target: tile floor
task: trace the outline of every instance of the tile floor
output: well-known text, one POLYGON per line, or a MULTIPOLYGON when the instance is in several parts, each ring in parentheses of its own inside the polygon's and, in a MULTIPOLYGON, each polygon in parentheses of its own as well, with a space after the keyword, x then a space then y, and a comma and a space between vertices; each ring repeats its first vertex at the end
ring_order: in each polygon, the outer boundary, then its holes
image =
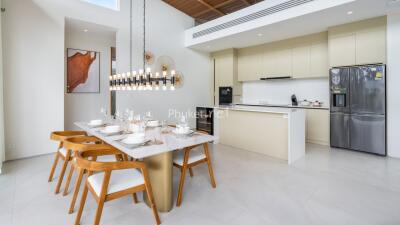
MULTIPOLYGON (((241 225, 350 225, 400 225, 400 160, 341 150, 331 150, 327 147, 315 145, 307 145, 307 156, 290 166, 281 161, 257 154, 221 145, 215 145, 212 152, 214 168, 217 181, 217 189, 212 190, 205 165, 194 169, 195 178, 187 178, 182 206, 167 213, 160 214, 163 225, 213 225, 218 224, 241 225)), ((67 210, 71 196, 53 195, 55 182, 48 183, 47 178, 53 158, 52 154, 38 157, 4 163, 4 174, 0 176, 0 225, 72 225, 76 214, 68 215, 67 210)), ((143 202, 134 205, 130 196, 106 203, 101 223, 105 225, 155 224, 152 213, 143 202)), ((88 197, 89 201, 86 207, 81 221, 81 225, 92 224, 96 206, 92 198, 88 197)), ((174 168, 174 199, 176 196, 179 171, 174 168)))

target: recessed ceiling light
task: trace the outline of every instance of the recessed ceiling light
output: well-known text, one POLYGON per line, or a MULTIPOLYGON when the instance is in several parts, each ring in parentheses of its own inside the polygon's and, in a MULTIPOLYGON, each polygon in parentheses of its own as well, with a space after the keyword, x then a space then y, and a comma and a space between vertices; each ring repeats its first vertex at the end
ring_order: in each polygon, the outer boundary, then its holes
POLYGON ((90 31, 87 29, 82 30, 85 32, 86 32, 90 31))
POLYGON ((348 15, 352 15, 353 13, 353 11, 348 11, 347 13, 348 15))
POLYGON ((262 33, 258 33, 258 34, 256 35, 260 37, 264 35, 262 33))

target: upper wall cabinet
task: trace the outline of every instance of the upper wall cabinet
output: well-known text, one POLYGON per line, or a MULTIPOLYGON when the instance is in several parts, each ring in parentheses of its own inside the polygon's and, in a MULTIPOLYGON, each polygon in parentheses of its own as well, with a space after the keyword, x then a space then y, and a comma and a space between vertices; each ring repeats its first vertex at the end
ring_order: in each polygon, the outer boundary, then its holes
POLYGON ((387 22, 386 17, 381 17, 353 23, 335 27, 329 29, 329 64, 331 67, 344 66, 379 63, 386 63, 386 26, 387 22))
POLYGON ((253 47, 240 49, 238 51, 238 73, 239 81, 252 81, 259 80, 262 78, 270 78, 275 77, 290 76, 294 78, 301 78, 324 77, 328 76, 328 53, 327 32, 296 38, 253 47))

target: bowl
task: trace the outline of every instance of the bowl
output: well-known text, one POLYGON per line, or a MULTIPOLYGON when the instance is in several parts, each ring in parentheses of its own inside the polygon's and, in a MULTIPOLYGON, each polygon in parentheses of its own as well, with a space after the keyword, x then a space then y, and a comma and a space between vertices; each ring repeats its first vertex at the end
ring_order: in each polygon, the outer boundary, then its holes
POLYGON ((106 126, 104 129, 104 131, 110 133, 115 132, 119 132, 120 130, 120 126, 116 125, 111 125, 113 126, 106 126))
POLYGON ((89 123, 90 126, 99 126, 103 124, 103 121, 101 119, 97 119, 95 120, 91 120, 89 123))
POLYGON ((151 120, 147 122, 147 126, 150 127, 156 127, 160 126, 160 122, 157 120, 151 120))
POLYGON ((123 143, 128 144, 139 144, 144 142, 145 140, 145 134, 143 133, 136 133, 134 134, 129 135, 124 139, 122 141, 123 143))

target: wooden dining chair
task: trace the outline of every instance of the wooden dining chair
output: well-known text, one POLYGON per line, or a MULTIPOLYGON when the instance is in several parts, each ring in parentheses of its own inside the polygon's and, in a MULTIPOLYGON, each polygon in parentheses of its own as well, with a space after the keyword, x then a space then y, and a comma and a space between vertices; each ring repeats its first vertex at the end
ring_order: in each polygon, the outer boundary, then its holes
MULTIPOLYGON (((65 148, 68 152, 67 154, 72 158, 76 157, 80 152, 91 150, 97 150, 99 151, 104 150, 113 149, 113 147, 109 145, 104 143, 99 139, 95 137, 91 136, 83 136, 81 137, 73 137, 65 139, 63 143, 65 148)), ((79 169, 73 164, 71 164, 70 171, 68 175, 63 194, 64 196, 68 194, 68 191, 72 176, 75 171, 77 172, 77 177, 69 209, 69 214, 73 213, 74 208, 81 184, 82 179, 85 172, 85 170, 79 169)), ((96 161, 108 162, 117 161, 121 161, 125 159, 124 153, 117 150, 115 150, 116 154, 109 157, 96 157, 96 161)))
POLYGON ((73 163, 79 168, 88 171, 88 175, 82 195, 79 209, 75 221, 75 225, 79 225, 86 200, 88 191, 91 192, 98 205, 94 221, 94 225, 98 225, 102 214, 104 203, 128 195, 133 195, 141 191, 145 191, 149 200, 157 225, 161 224, 157 209, 154 200, 146 166, 143 162, 132 161, 110 162, 97 162, 89 159, 104 155, 114 155, 119 152, 114 149, 106 149, 102 150, 90 150, 82 152, 76 157, 74 158, 73 163))
MULTIPOLYGON (((212 187, 216 189, 216 184, 215 180, 209 152, 208 144, 207 142, 202 144, 191 146, 186 148, 174 155, 173 161, 173 165, 179 168, 181 172, 181 176, 180 180, 178 193, 176 205, 178 208, 181 204, 182 198, 185 179, 186 174, 186 170, 189 170, 190 176, 193 177, 193 172, 192 168, 203 163, 207 163, 212 187), (202 146, 204 151, 202 152, 197 148, 202 146)), ((209 134, 201 131, 196 131, 200 133, 209 134)))
POLYGON ((64 176, 68 163, 71 159, 63 145, 63 141, 67 138, 77 136, 85 136, 88 134, 84 131, 56 131, 51 133, 50 138, 51 140, 59 142, 59 144, 52 167, 50 173, 48 180, 49 183, 53 180, 53 176, 59 160, 61 158, 64 162, 62 166, 56 187, 55 192, 58 195, 64 176))

